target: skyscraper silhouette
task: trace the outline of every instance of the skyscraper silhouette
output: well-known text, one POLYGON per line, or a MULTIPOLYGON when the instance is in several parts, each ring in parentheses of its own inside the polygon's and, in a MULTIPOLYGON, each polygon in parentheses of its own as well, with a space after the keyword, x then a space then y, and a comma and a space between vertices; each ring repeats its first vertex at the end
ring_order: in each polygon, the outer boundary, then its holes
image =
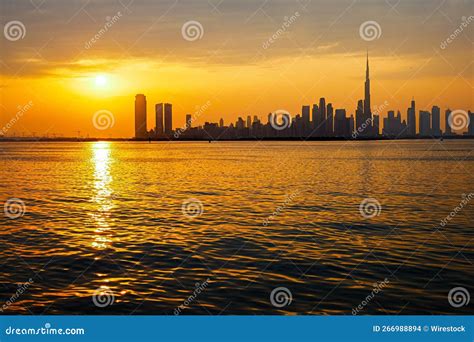
POLYGON ((313 131, 312 134, 314 137, 316 134, 316 130, 318 126, 319 110, 319 108, 317 104, 313 104, 312 111, 312 127, 313 131))
POLYGON ((432 106, 431 121, 432 119, 431 124, 432 135, 436 137, 437 137, 441 136, 440 121, 440 109, 438 106, 432 106))
POLYGON ((168 103, 165 103, 164 106, 164 126, 165 134, 167 135, 171 135, 172 131, 172 105, 168 103))
POLYGON ((320 98, 319 105, 319 116, 317 125, 318 129, 317 130, 320 136, 325 135, 326 131, 326 103, 325 98, 320 98))
MULTIPOLYGON (((355 120, 356 130, 362 130, 363 126, 364 128, 366 124, 365 122, 364 107, 364 102, 363 100, 359 100, 357 105, 356 112, 355 120)), ((365 132, 364 130, 361 134, 361 135, 365 135, 364 132, 365 132)))
POLYGON ((163 124, 164 120, 163 113, 163 103, 160 103, 155 105, 155 111, 156 121, 155 130, 155 134, 157 137, 162 136, 164 132, 163 129, 163 124))
POLYGON ((147 105, 146 100, 146 96, 142 94, 137 94, 135 98, 135 138, 143 139, 147 137, 147 120, 146 109, 147 105))
POLYGON ((445 112, 445 134, 447 135, 451 135, 452 133, 451 127, 449 123, 449 117, 451 113, 451 111, 448 107, 445 112))
POLYGON ((349 131, 349 121, 346 117, 346 113, 345 109, 336 109, 334 119, 334 135, 338 137, 347 136, 349 136, 350 132, 349 131))
POLYGON ((303 126, 303 130, 305 135, 308 134, 308 133, 310 129, 310 107, 309 105, 305 105, 303 106, 302 107, 302 114, 303 126))
POLYGON ((186 128, 191 128, 192 126, 192 118, 191 114, 186 114, 186 123, 185 121, 186 128))
POLYGON ((412 137, 416 136, 416 114, 415 101, 413 98, 411 102, 411 106, 407 111, 407 134, 412 137))
POLYGON ((371 102, 370 86, 369 67, 369 61, 368 52, 367 50, 366 72, 365 88, 364 107, 364 121, 367 126, 365 130, 366 135, 370 135, 372 134, 371 130, 372 124, 371 102))
POLYGON ((326 113, 327 117, 326 122, 326 133, 329 137, 330 136, 333 134, 334 127, 333 129, 333 116, 334 112, 333 107, 331 103, 330 102, 327 106, 327 110, 326 113))
POLYGON ((424 137, 431 135, 430 118, 430 113, 431 112, 427 111, 420 110, 419 116, 420 116, 419 120, 420 130, 420 136, 426 136, 424 137))
POLYGON ((376 114, 378 115, 373 115, 373 125, 372 132, 374 136, 378 136, 380 133, 380 115, 376 114))

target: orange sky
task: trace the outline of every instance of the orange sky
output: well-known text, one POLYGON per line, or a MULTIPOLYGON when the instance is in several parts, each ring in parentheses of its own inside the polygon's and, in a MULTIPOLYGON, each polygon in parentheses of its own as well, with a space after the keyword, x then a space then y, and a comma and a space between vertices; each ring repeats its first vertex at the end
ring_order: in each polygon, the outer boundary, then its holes
POLYGON ((467 1, 447 1, 440 7, 434 2, 421 1, 417 4, 401 4, 395 7, 363 1, 355 4, 351 1, 308 3, 274 1, 265 5, 233 1, 225 2, 217 7, 192 2, 124 5, 108 0, 71 8, 57 0, 37 9, 32 5, 9 1, 2 3, 3 25, 13 20, 22 21, 26 32, 24 38, 13 41, 1 37, 0 129, 10 122, 26 103, 33 103, 8 130, 5 135, 22 134, 30 135, 59 134, 66 136, 86 135, 97 137, 133 137, 134 99, 135 93, 145 93, 148 101, 149 130, 154 126, 153 104, 160 102, 173 103, 173 124, 175 128, 183 125, 185 115, 208 103, 208 107, 196 121, 197 125, 223 117, 226 123, 234 122, 238 116, 257 115, 263 119, 270 110, 285 109, 294 114, 301 113, 301 105, 315 103, 323 96, 337 108, 346 108, 349 115, 353 113, 358 99, 362 98, 365 73, 365 50, 369 48, 370 54, 373 106, 389 103, 383 111, 400 109, 404 118, 411 97, 415 96, 418 109, 429 109, 435 104, 444 108, 473 110, 474 71, 472 62, 474 21, 463 20, 467 24, 444 49, 440 45, 463 24, 462 16, 473 10, 467 1), (99 109, 113 113, 115 126, 99 131, 93 124, 93 116, 99 109), (202 37, 193 41, 183 39, 182 26, 192 19, 202 24, 202 37), (367 21, 376 21, 381 27, 380 37, 370 41, 364 40, 359 31, 361 24, 367 21), (115 14, 116 19, 105 32, 100 32, 115 14), (99 33, 100 37, 93 44, 90 39, 99 33))

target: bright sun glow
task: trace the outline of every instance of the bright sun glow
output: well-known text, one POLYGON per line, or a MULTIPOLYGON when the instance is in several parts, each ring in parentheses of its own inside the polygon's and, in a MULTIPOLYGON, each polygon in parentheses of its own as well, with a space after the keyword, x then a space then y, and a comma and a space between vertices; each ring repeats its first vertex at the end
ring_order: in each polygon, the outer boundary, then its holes
POLYGON ((98 75, 97 77, 96 75, 95 82, 96 86, 102 87, 106 85, 107 83, 107 77, 103 75, 98 75))

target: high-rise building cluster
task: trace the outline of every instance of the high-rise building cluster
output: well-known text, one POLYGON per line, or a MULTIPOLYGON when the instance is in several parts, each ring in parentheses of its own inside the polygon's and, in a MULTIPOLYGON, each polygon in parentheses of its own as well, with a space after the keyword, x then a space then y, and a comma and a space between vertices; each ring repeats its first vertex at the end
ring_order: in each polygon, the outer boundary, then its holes
MULTIPOLYGON (((412 99, 411 104, 407 111, 407 120, 402 120, 400 111, 389 110, 387 117, 383 119, 383 128, 380 132, 380 108, 372 112, 371 101, 369 66, 369 58, 367 53, 364 93, 364 99, 359 100, 355 109, 355 115, 347 116, 346 110, 334 108, 333 103, 326 103, 326 98, 321 98, 317 104, 302 106, 301 113, 291 117, 290 113, 281 110, 268 114, 268 119, 265 124, 256 116, 247 116, 245 120, 240 116, 236 122, 226 126, 223 119, 216 123, 205 122, 202 126, 192 127, 193 118, 190 114, 186 114, 186 123, 184 127, 174 130, 172 126, 172 105, 167 103, 160 103, 155 105, 156 124, 154 129, 147 131, 146 124, 146 97, 142 94, 136 95, 135 106, 135 138, 140 139, 160 138, 169 139, 195 139, 200 140, 221 139, 298 138, 325 138, 329 137, 340 138, 364 139, 385 137, 394 138, 417 137, 437 137, 453 135, 451 112, 450 108, 445 111, 445 132, 441 132, 441 109, 437 106, 433 106, 431 111, 420 110, 417 120, 415 99, 412 99)), ((466 135, 474 136, 474 113, 468 111, 465 120, 468 129, 466 135)))
POLYGON ((172 105, 168 103, 159 103, 155 105, 155 127, 149 131, 147 129, 147 103, 146 96, 142 94, 137 94, 135 98, 135 138, 139 139, 158 138, 169 138, 173 134, 172 123, 172 105))

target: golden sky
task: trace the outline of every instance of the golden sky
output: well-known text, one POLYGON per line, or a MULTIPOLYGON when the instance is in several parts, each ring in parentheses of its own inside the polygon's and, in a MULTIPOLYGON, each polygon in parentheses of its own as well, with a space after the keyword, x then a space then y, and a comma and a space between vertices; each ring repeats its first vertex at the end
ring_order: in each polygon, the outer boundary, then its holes
POLYGON ((434 104, 444 108, 473 110, 474 58, 474 6, 471 0, 409 1, 264 1, 170 1, 120 0, 48 1, 6 0, 0 4, 2 29, 0 60, 0 128, 9 123, 26 104, 31 103, 5 134, 59 134, 66 136, 86 135, 97 137, 132 137, 134 132, 134 94, 145 93, 148 101, 148 129, 154 126, 154 103, 165 102, 173 103, 173 127, 183 126, 185 113, 193 113, 206 103, 210 104, 195 123, 217 122, 222 116, 226 123, 235 122, 238 116, 257 115, 263 119, 272 111, 283 108, 294 115, 301 112, 301 105, 317 103, 322 96, 336 108, 346 108, 349 115, 354 112, 357 100, 363 97, 363 85, 365 74, 365 52, 369 50, 372 87, 372 106, 378 106, 387 103, 381 116, 386 116, 386 111, 400 109, 403 118, 412 96, 417 100, 417 109, 430 109, 434 104), (93 123, 94 112, 105 110, 113 114, 114 126, 104 130, 97 129, 93 123), (360 27, 367 22, 377 22, 376 36, 361 35, 360 27), (183 33, 183 25, 192 20, 201 25, 195 38, 192 31, 183 33), (4 28, 12 21, 21 21, 20 38, 4 28))

